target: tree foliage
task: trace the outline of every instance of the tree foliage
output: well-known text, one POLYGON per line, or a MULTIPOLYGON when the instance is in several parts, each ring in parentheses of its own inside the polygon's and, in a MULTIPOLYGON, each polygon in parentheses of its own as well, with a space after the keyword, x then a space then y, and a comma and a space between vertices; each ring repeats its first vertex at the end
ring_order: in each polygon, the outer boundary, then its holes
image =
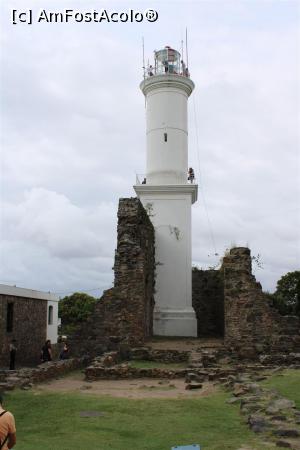
POLYGON ((274 304, 281 314, 287 315, 288 314, 296 315, 300 316, 300 271, 292 271, 294 272, 289 272, 285 275, 281 277, 277 283, 277 287, 273 297, 274 304))
POLYGON ((95 305, 97 299, 85 293, 77 292, 69 296, 66 296, 59 301, 59 316, 61 319, 62 327, 75 327, 85 320, 93 313, 95 305))

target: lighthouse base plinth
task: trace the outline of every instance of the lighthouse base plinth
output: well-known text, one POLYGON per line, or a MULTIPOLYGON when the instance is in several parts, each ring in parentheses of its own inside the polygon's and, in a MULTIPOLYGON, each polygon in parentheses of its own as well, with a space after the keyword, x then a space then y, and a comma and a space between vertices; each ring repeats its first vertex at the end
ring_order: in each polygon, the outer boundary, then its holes
POLYGON ((167 336, 190 337, 197 337, 197 321, 194 310, 191 307, 186 309, 166 309, 154 310, 153 331, 154 335, 161 336, 167 336))

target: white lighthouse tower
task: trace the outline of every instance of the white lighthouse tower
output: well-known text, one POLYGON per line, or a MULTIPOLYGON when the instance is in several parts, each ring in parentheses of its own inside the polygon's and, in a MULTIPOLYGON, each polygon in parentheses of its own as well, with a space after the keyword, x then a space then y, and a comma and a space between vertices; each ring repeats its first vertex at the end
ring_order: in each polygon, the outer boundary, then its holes
POLYGON ((184 63, 179 52, 169 47, 155 52, 155 60, 154 67, 150 66, 147 75, 140 85, 146 101, 147 168, 145 177, 142 183, 138 178, 134 189, 147 211, 155 228, 156 289, 153 330, 155 335, 168 336, 197 336, 197 323, 195 314, 192 305, 191 229, 191 206, 197 199, 198 186, 193 182, 193 178, 188 181, 188 141, 187 106, 188 99, 194 88, 194 84, 184 63))

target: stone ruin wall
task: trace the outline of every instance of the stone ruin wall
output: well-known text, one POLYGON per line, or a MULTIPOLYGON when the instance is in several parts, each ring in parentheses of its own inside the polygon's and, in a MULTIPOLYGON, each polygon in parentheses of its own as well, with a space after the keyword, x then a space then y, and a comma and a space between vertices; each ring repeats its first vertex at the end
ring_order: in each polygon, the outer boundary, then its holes
POLYGON ((241 247, 231 249, 229 254, 223 258, 223 263, 221 269, 224 279, 224 301, 225 323, 225 344, 237 352, 240 356, 251 357, 258 353, 279 352, 300 352, 299 318, 295 316, 281 316, 277 310, 272 306, 267 296, 263 293, 261 285, 252 274, 252 261, 249 249, 241 247))
MULTIPOLYGON (((230 250, 229 254, 225 256, 220 270, 193 270, 193 304, 198 321, 198 336, 224 336, 224 342, 227 348, 242 357, 254 357, 261 353, 276 352, 286 353, 300 351, 299 318, 292 316, 281 316, 276 309, 272 307, 269 300, 264 294, 260 285, 252 274, 252 260, 249 248, 239 247, 230 250)), ((72 348, 80 353, 100 354, 107 349, 122 348, 125 353, 129 347, 143 345, 152 334, 155 274, 155 254, 154 227, 138 198, 120 199, 118 213, 117 246, 114 267, 115 278, 114 287, 106 291, 96 305, 94 314, 81 328, 72 340, 72 348)))
POLYGON ((267 296, 263 293, 261 285, 252 274, 252 260, 249 248, 239 247, 230 250, 229 254, 225 256, 220 270, 193 270, 193 306, 195 310, 198 322, 198 337, 216 336, 224 336, 225 346, 240 356, 248 358, 261 353, 277 353, 300 352, 299 318, 295 316, 283 316, 275 309, 267 296))
MULTIPOLYGON (((144 344, 147 338, 152 337, 155 275, 155 245, 154 228, 139 199, 135 198, 124 198, 119 201, 118 215, 117 244, 114 267, 114 287, 106 291, 96 305, 94 313, 70 340, 72 354, 100 354, 108 349, 118 348, 125 351, 130 346, 138 346, 144 344)), ((198 321, 198 336, 223 336, 226 347, 241 357, 253 357, 261 353, 277 353, 300 352, 299 318, 294 316, 281 316, 264 294, 260 285, 252 274, 252 260, 249 248, 240 247, 231 249, 229 254, 225 256, 220 270, 193 270, 193 304, 198 321)), ((41 335, 38 340, 36 334, 31 334, 38 345, 34 353, 38 356, 40 349, 40 342, 44 340, 46 329, 44 323, 42 327, 34 327, 41 335)), ((38 316, 45 317, 47 303, 43 301, 42 309, 38 316)), ((29 303, 23 301, 22 305, 29 310, 29 303)), ((35 299, 35 317, 38 303, 35 299)), ((8 353, 2 349, 1 355, 8 353)), ((1 343, 5 342, 2 335, 1 343)), ((2 310, 1 318, 5 316, 2 310)))
POLYGON ((148 216, 139 199, 135 198, 124 198, 119 200, 117 236, 117 248, 115 253, 114 274, 114 287, 105 291, 101 299, 97 302, 93 316, 84 324, 72 340, 72 348, 76 348, 78 352, 100 353, 106 348, 112 348, 114 344, 125 343, 129 345, 136 345, 143 344, 146 338, 152 336, 153 312, 154 305, 155 261, 154 228, 148 216))

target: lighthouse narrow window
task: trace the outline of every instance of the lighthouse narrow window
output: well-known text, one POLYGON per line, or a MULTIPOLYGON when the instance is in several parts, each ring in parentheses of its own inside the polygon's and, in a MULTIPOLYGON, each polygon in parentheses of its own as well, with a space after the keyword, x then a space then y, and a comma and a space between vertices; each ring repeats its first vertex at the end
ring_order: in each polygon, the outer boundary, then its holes
POLYGON ((14 313, 14 303, 8 303, 7 306, 7 314, 6 331, 8 332, 12 332, 13 330, 13 325, 14 319, 13 321, 14 313))
POLYGON ((53 307, 51 304, 48 309, 48 325, 52 325, 53 323, 53 307))
POLYGON ((167 133, 164 133, 164 142, 167 142, 167 133))

